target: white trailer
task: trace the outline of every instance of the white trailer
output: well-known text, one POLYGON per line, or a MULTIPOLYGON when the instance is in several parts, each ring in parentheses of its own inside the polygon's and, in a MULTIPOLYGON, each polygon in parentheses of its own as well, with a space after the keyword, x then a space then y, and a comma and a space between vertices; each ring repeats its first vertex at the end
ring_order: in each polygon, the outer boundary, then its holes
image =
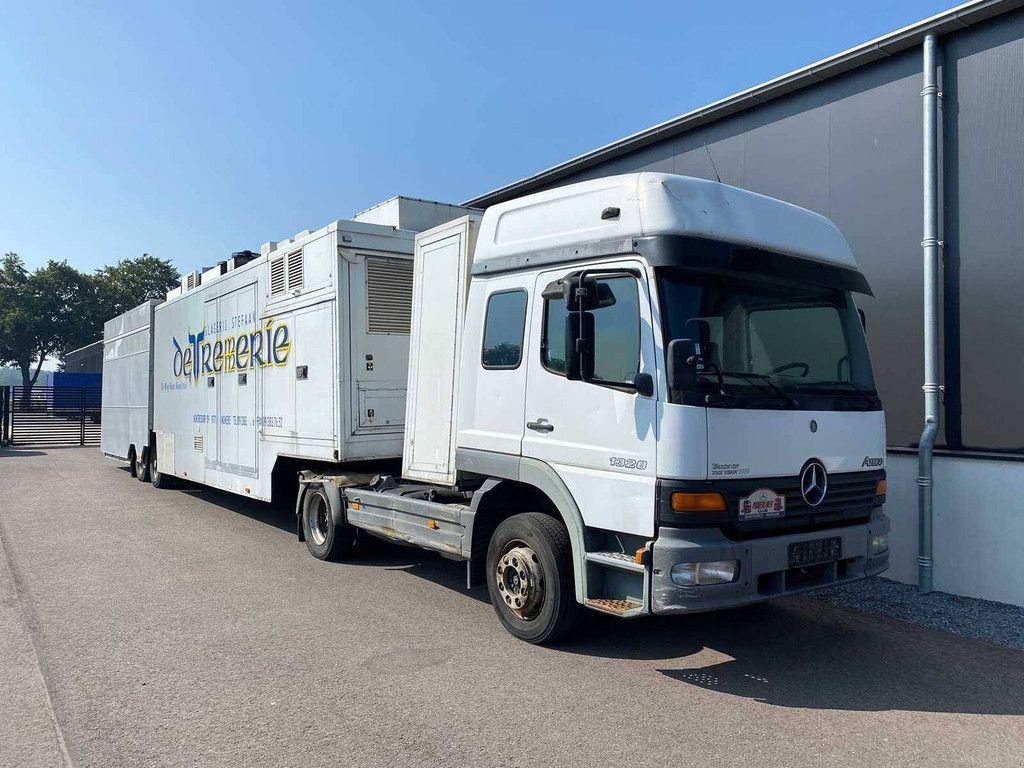
MULTIPOLYGON (((360 465, 400 457, 402 449, 415 228, 429 227, 466 212, 464 208, 397 197, 360 214, 261 248, 261 254, 239 254, 215 267, 185 275, 163 304, 151 305, 148 323, 130 326, 151 359, 147 366, 122 373, 118 358, 111 357, 104 378, 128 381, 134 393, 148 392, 153 407, 136 413, 140 422, 129 432, 104 428, 104 450, 111 456, 133 460, 138 476, 162 487, 176 477, 267 501, 295 482, 298 471, 360 465)), ((108 323, 113 333, 123 318, 108 323)), ((112 348, 122 342, 111 336, 112 348)))
POLYGON ((862 324, 851 293, 870 292, 845 239, 832 222, 805 209, 721 184, 665 174, 641 173, 582 182, 504 203, 418 235, 402 477, 379 476, 370 484, 337 473, 305 474, 296 507, 299 534, 315 557, 347 557, 359 531, 428 548, 467 563, 467 584, 485 582, 499 619, 512 634, 533 643, 550 642, 570 630, 579 605, 621 617, 701 611, 740 605, 879 573, 888 566, 884 414, 874 386, 862 324))
POLYGON ((101 429, 101 449, 106 456, 128 462, 132 476, 143 471, 143 449, 148 445, 152 422, 152 333, 153 311, 158 302, 150 300, 104 323, 101 429))

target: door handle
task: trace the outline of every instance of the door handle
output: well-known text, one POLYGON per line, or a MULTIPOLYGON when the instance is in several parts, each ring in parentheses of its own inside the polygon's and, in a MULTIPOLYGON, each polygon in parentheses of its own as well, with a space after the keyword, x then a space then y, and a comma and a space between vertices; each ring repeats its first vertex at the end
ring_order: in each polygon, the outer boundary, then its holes
POLYGON ((549 433, 554 430, 554 426, 545 419, 541 418, 536 421, 530 421, 526 423, 527 428, 535 431, 549 433))

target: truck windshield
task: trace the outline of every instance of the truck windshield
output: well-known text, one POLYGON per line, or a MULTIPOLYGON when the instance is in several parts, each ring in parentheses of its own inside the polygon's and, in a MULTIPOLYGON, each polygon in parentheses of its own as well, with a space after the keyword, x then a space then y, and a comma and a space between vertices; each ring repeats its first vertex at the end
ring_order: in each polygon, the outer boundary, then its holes
POLYGON ((715 273, 666 267, 657 271, 666 349, 673 339, 689 339, 701 361, 692 392, 683 392, 677 401, 742 407, 817 408, 842 407, 876 409, 879 405, 862 326, 852 295, 843 290, 757 276, 715 273))

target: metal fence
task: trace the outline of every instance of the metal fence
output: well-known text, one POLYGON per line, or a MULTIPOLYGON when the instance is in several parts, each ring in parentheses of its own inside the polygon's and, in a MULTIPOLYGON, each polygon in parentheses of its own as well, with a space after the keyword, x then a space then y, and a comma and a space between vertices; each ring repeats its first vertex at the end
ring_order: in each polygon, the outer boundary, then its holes
POLYGON ((14 386, 0 388, 0 443, 11 445, 100 445, 101 387, 58 387, 36 386, 29 388, 14 386))

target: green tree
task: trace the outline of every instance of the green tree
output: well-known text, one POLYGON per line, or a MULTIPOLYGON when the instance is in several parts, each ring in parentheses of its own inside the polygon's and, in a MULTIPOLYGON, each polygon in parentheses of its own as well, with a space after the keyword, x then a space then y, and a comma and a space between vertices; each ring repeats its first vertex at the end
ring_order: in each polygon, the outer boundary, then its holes
POLYGON ((83 345, 93 339, 89 308, 93 305, 95 289, 91 279, 64 262, 52 260, 32 274, 28 272, 22 260, 14 253, 7 253, 0 264, 0 362, 13 365, 20 369, 26 400, 37 380, 46 357, 83 345))
POLYGON ((0 264, 0 364, 10 364, 20 369, 26 400, 37 381, 43 364, 48 356, 60 355, 100 339, 105 321, 152 298, 163 298, 167 290, 178 283, 178 272, 169 261, 145 254, 137 258, 123 260, 114 265, 101 268, 91 275, 84 275, 64 261, 49 261, 44 267, 30 273, 16 253, 7 253, 0 264))
POLYGON ((114 265, 104 267, 96 271, 92 277, 96 292, 96 309, 100 331, 104 322, 150 299, 163 299, 169 289, 179 284, 180 278, 178 272, 170 261, 144 253, 139 257, 120 261, 114 265))

